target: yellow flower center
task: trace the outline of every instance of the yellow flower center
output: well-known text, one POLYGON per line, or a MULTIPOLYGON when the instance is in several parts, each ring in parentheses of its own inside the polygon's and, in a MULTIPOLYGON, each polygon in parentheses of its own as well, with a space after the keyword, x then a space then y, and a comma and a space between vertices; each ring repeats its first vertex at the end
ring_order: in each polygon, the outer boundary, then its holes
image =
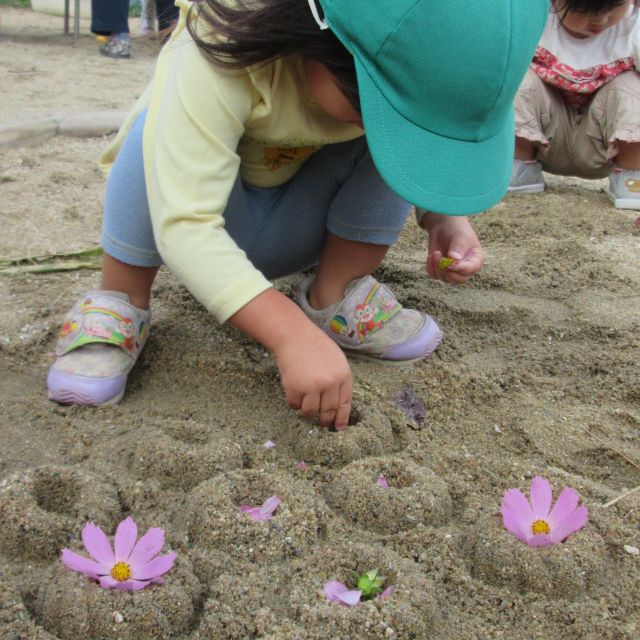
POLYGON ((540 534, 550 534, 550 527, 547 521, 540 519, 533 521, 531 527, 533 535, 540 534))
POLYGON ((127 580, 131 575, 131 570, 128 564, 121 561, 114 565, 111 571, 111 576, 116 580, 121 582, 127 580))

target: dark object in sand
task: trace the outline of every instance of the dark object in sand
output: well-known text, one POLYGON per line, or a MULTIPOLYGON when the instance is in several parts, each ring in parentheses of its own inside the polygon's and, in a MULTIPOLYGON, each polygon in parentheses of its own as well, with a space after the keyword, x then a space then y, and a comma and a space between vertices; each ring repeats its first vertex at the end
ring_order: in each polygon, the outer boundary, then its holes
POLYGON ((424 403, 420 397, 416 395, 411 386, 407 384, 403 384, 402 388, 398 391, 392 394, 391 398, 395 407, 403 411, 411 428, 418 429, 422 429, 426 416, 426 408, 424 403))

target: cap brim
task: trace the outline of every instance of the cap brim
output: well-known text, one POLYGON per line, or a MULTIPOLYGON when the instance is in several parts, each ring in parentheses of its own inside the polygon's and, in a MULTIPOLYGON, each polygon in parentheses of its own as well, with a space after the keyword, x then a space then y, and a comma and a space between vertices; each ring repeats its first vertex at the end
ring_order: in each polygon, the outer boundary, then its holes
POLYGON ((387 184, 400 196, 416 206, 435 212, 450 215, 466 215, 480 212, 496 204, 506 193, 512 170, 514 144, 514 127, 513 106, 503 126, 495 136, 478 142, 472 142, 443 137, 418 126, 405 118, 383 97, 364 66, 355 58, 363 120, 369 148, 374 162, 387 184))

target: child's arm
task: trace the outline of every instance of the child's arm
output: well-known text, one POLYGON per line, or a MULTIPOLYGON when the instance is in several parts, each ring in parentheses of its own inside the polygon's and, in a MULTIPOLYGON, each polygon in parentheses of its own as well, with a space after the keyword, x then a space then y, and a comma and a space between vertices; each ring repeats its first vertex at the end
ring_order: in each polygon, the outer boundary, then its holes
POLYGON ((480 242, 474 230, 466 216, 447 216, 425 211, 420 221, 420 225, 427 230, 429 235, 428 248, 428 255, 426 264, 427 272, 431 277, 451 283, 461 283, 466 281, 481 269, 483 264, 483 254, 480 242), (439 263, 442 258, 450 258, 454 260, 453 264, 443 269, 439 263))
POLYGON ((347 426, 351 408, 352 390, 351 370, 345 356, 339 347, 304 315, 300 308, 284 295, 275 289, 268 289, 251 300, 229 319, 230 323, 262 344, 273 353, 277 361, 285 394, 290 407, 301 410, 302 414, 308 416, 319 414, 322 426, 334 425, 340 431, 347 426))

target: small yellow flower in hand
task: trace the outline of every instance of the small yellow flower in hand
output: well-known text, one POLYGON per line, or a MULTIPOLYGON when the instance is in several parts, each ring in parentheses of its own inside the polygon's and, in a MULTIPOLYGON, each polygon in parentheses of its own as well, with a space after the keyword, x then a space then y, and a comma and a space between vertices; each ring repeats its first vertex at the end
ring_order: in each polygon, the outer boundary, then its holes
POLYGON ((442 271, 446 270, 454 264, 454 260, 452 258, 446 257, 442 257, 438 262, 438 269, 442 271))

